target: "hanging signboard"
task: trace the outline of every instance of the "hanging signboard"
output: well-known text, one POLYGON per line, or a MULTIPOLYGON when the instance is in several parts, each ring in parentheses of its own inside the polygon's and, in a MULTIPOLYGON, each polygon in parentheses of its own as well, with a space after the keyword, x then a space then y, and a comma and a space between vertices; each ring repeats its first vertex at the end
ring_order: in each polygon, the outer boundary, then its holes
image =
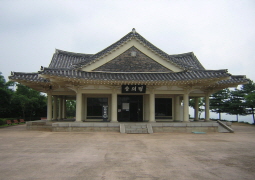
POLYGON ((122 85, 122 93, 146 93, 146 85, 122 85))

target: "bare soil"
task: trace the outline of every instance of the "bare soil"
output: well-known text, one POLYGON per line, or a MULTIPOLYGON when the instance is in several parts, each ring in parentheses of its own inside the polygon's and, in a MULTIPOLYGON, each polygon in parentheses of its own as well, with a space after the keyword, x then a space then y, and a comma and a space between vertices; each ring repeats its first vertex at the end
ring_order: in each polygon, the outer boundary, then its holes
POLYGON ((236 133, 209 133, 205 134, 171 133, 137 134, 123 134, 112 132, 61 132, 27 131, 25 125, 12 126, 0 129, 0 179, 17 180, 35 180, 55 179, 58 180, 78 179, 99 180, 166 180, 214 180, 218 179, 231 180, 255 179, 255 126, 239 123, 235 123, 232 127, 236 133))

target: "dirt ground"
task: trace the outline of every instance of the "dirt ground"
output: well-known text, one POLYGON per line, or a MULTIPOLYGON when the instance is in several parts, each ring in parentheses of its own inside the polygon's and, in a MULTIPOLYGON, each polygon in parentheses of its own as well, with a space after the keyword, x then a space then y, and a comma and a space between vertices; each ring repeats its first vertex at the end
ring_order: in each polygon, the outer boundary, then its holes
POLYGON ((25 125, 12 126, 4 128, 0 128, 0 179, 5 180, 43 180, 47 179, 66 180, 72 179, 91 180, 156 180, 220 180, 248 180, 255 179, 255 126, 250 125, 244 126, 235 124, 231 127, 235 130, 235 133, 212 133, 202 134, 180 133, 129 134, 123 134, 111 132, 61 132, 27 131, 25 125))

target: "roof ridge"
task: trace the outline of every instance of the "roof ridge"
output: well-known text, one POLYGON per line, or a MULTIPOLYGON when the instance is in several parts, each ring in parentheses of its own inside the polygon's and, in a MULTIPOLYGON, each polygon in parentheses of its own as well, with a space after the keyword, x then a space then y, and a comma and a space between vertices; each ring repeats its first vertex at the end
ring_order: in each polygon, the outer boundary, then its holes
POLYGON ((168 56, 185 56, 190 55, 194 52, 185 52, 187 53, 177 54, 171 54, 168 56))
POLYGON ((232 75, 232 77, 237 78, 247 78, 246 75, 232 75))
MULTIPOLYGON (((231 75, 232 76, 230 73, 228 73, 228 69, 210 70, 196 70, 198 69, 192 70, 185 70, 178 72, 118 72, 100 71, 84 71, 76 69, 69 69, 61 68, 63 69, 56 68, 52 68, 42 67, 44 68, 40 71, 38 71, 38 73, 42 72, 46 70, 47 71, 74 71, 88 73, 94 74, 92 73, 105 74, 175 74, 189 72, 221 72, 226 73, 231 75)), ((245 77, 242 75, 235 75, 238 77, 245 77)), ((37 74, 35 73, 30 73, 33 74, 37 74)))
POLYGON ((12 70, 11 75, 23 74, 32 75, 37 75, 39 73, 37 72, 13 72, 12 70))
POLYGON ((205 70, 201 69, 196 69, 192 70, 185 70, 187 71, 191 71, 189 72, 196 71, 204 71, 211 72, 209 71, 213 72, 220 71, 228 72, 228 69, 216 69, 218 70, 204 69, 205 70))
POLYGON ((55 49, 55 53, 57 54, 61 53, 62 54, 70 55, 85 56, 91 56, 95 54, 91 54, 79 53, 73 52, 61 50, 59 49, 55 49))
POLYGON ((73 69, 67 68, 53 68, 45 67, 41 66, 41 70, 38 72, 45 70, 71 70, 73 69))

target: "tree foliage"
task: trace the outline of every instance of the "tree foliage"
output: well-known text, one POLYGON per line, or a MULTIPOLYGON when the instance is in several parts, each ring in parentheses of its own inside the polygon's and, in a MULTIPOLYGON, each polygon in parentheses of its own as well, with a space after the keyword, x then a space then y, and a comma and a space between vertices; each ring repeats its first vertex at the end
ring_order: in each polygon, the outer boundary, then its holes
POLYGON ((19 84, 17 85, 17 89, 14 95, 13 96, 12 103, 16 105, 16 107, 18 107, 20 108, 19 115, 20 116, 24 118, 28 116, 31 121, 32 119, 32 117, 40 117, 43 115, 45 116, 47 108, 46 105, 46 97, 40 94, 40 92, 34 90, 26 86, 19 84))
POLYGON ((9 115, 7 114, 10 114, 11 99, 13 92, 8 87, 8 82, 7 84, 4 78, 4 75, 3 77, 1 71, 0 73, 0 117, 4 117, 9 115))
POLYGON ((74 100, 67 100, 66 103, 66 113, 67 117, 75 117, 76 111, 76 101, 74 100))
POLYGON ((255 108, 255 83, 253 81, 249 81, 249 83, 243 85, 241 89, 242 93, 243 91, 244 97, 244 105, 246 109, 246 114, 250 114, 252 115, 254 124, 255 124, 254 114, 255 108))
POLYGON ((210 103, 210 108, 212 112, 214 112, 219 113, 219 119, 222 119, 221 118, 220 114, 223 113, 231 114, 232 115, 236 115, 238 122, 238 115, 247 115, 251 114, 253 118, 254 124, 255 124, 254 116, 255 106, 255 85, 253 81, 249 81, 249 83, 242 85, 240 89, 228 90, 230 89, 224 89, 212 95, 211 94, 210 103))
POLYGON ((212 112, 215 112, 219 114, 219 119, 221 119, 221 113, 226 113, 228 111, 227 108, 226 103, 229 97, 229 94, 230 90, 226 88, 226 89, 221 90, 215 93, 210 96, 210 108, 212 112))
POLYGON ((3 118, 7 118, 11 117, 16 118, 22 118, 28 120, 32 120, 32 119, 46 116, 47 112, 46 103, 46 97, 39 92, 32 89, 26 86, 19 84, 17 84, 17 90, 15 91, 12 90, 8 87, 15 85, 13 82, 6 82, 3 76, 0 73, 0 117, 3 118))
POLYGON ((246 111, 244 105, 244 95, 242 91, 238 89, 236 89, 229 92, 229 98, 226 102, 226 113, 232 115, 236 115, 236 121, 238 121, 238 115, 246 115, 246 111))

